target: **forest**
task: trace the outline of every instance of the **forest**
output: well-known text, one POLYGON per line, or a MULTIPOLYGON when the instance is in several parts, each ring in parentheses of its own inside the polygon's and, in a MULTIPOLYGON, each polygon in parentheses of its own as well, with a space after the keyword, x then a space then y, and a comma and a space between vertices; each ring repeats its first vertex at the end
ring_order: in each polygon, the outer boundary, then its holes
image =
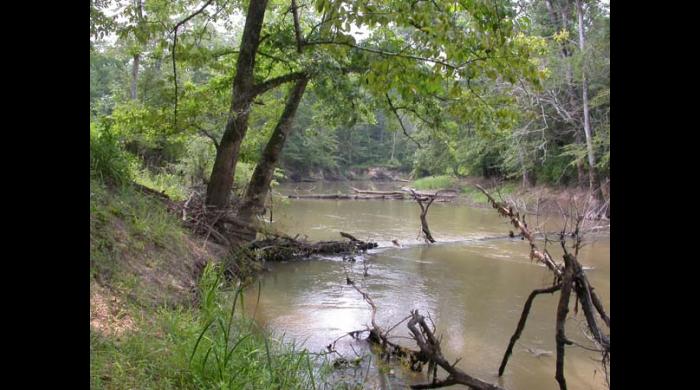
POLYGON ((434 388, 456 385, 477 389, 609 388, 610 64, 610 2, 595 0, 90 0, 90 186, 91 388, 377 388, 434 388))

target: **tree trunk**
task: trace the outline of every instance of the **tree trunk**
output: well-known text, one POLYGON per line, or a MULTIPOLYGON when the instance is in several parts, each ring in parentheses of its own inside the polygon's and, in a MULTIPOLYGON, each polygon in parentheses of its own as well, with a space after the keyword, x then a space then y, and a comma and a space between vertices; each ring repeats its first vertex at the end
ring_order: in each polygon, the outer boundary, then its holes
POLYGON ((529 188, 533 187, 534 184, 532 176, 530 172, 526 169, 524 169, 523 172, 523 180, 522 184, 524 188, 529 188))
POLYGON ((569 260, 568 253, 564 255, 565 264, 564 273, 561 284, 561 288, 560 299, 557 307, 556 318, 556 369, 555 378, 558 383, 561 390, 566 390, 567 388, 564 372, 564 364, 565 346, 569 343, 565 334, 565 324, 567 315, 569 311, 569 304, 573 281, 573 268, 569 260))
POLYGON ((267 0, 251 0, 248 9, 237 65, 237 71, 233 82, 232 103, 224 133, 218 149, 207 190, 206 204, 221 209, 227 208, 234 177, 240 146, 247 131, 250 107, 255 96, 253 75, 256 54, 260 41, 260 34, 267 4, 267 0))
POLYGON ((583 108, 584 130, 586 141, 588 155, 589 169, 589 187, 593 197, 597 201, 603 201, 602 192, 596 170, 596 160, 592 143, 592 130, 590 124, 588 93, 588 87, 585 66, 585 27, 583 23, 583 10, 581 0, 576 0, 576 4, 578 16, 579 48, 584 57, 584 65, 582 65, 582 90, 583 108))
MULTIPOLYGON (((570 109, 577 106, 577 95, 573 81, 573 72, 570 59, 572 52, 566 43, 561 43, 560 46, 561 57, 564 61, 565 65, 566 94, 569 101, 570 109)), ((552 0, 546 0, 545 2, 550 20, 557 31, 562 30, 568 30, 568 21, 570 13, 566 3, 562 4, 560 3, 554 4, 552 0)), ((585 170, 584 161, 576 161, 577 173, 577 183, 579 187, 584 188, 589 182, 589 177, 587 177, 585 170)), ((576 125, 575 138, 576 144, 582 145, 584 142, 584 135, 582 130, 576 125)))
MULTIPOLYGON (((577 183, 580 188, 585 188, 589 182, 588 178, 585 172, 584 160, 580 159, 576 162, 577 172, 577 183)), ((582 132, 577 128, 575 135, 575 140, 577 144, 584 144, 583 136, 582 132)))
POLYGON ((532 172, 527 168, 525 158, 525 153, 524 149, 521 145, 519 151, 519 161, 521 166, 522 172, 522 184, 523 188, 529 188, 534 185, 532 172))
POLYGON ((137 100, 137 84, 139 68, 140 58, 140 54, 136 54, 133 58, 132 70, 131 74, 132 78, 131 77, 130 96, 131 100, 137 100))
MULTIPOLYGON (((278 160, 287 138, 293 127, 293 121, 308 82, 308 76, 297 80, 290 92, 284 110, 271 136, 255 169, 248 185, 244 200, 238 214, 239 221, 244 226, 254 226, 254 217, 263 211, 264 205, 278 160)), ((251 241, 255 239, 256 231, 245 227, 238 238, 242 241, 251 241)))
POLYGON ((390 161, 393 161, 395 156, 396 138, 396 136, 397 132, 395 131, 394 130, 393 135, 392 145, 390 161))
MULTIPOLYGON (((132 71, 131 76, 132 76, 130 88, 130 96, 131 100, 137 100, 137 86, 138 76, 140 61, 140 53, 136 53, 133 58, 132 71)), ((139 26, 143 21, 143 6, 141 0, 136 0, 136 8, 138 16, 138 20, 139 26)))

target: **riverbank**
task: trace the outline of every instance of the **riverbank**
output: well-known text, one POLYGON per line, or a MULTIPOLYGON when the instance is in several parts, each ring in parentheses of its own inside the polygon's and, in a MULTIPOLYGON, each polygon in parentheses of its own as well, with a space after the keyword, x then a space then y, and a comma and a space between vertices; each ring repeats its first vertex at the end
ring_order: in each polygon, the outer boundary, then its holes
POLYGON ((155 388, 241 388, 251 385, 255 388, 274 387, 306 389, 322 382, 326 364, 297 347, 258 327, 253 318, 246 317, 236 303, 236 293, 234 287, 225 288, 219 264, 226 253, 225 248, 191 235, 160 201, 129 186, 111 187, 94 179, 91 183, 90 206, 90 313, 91 389, 155 388))
MULTIPOLYGON (((394 196, 396 191, 400 192, 404 186, 424 191, 450 190, 449 203, 463 204, 478 208, 490 208, 486 197, 475 185, 479 185, 489 190, 499 200, 503 200, 516 204, 520 210, 530 214, 559 215, 563 212, 568 214, 573 212, 588 214, 590 192, 585 188, 566 186, 537 185, 526 188, 518 181, 501 181, 480 177, 470 177, 460 178, 445 175, 426 177, 406 182, 402 180, 370 180, 320 181, 299 183, 285 182, 287 189, 281 194, 292 198, 299 197, 325 199, 366 199, 385 200, 410 198, 410 195, 394 196), (375 191, 373 195, 362 193, 358 194, 355 190, 375 191), (382 193, 386 196, 376 195, 382 193)), ((602 212, 606 219, 609 219, 609 199, 596 207, 602 212)), ((603 193, 609 194, 609 185, 603 193)))

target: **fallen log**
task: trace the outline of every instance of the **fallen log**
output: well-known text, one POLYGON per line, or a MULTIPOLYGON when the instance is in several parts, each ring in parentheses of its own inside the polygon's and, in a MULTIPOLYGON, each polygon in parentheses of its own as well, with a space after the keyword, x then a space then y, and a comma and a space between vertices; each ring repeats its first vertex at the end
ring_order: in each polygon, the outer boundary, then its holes
POLYGON ((359 240, 346 233, 340 233, 345 237, 350 239, 350 241, 329 241, 309 242, 304 240, 300 240, 284 235, 277 235, 261 240, 252 241, 246 248, 256 253, 257 260, 270 261, 287 261, 310 257, 314 255, 335 255, 356 253, 365 251, 369 249, 375 248, 379 245, 374 242, 367 242, 359 240))
POLYGON ((390 195, 378 195, 356 194, 309 194, 307 195, 288 195, 288 198, 293 199, 325 199, 348 200, 360 200, 383 199, 404 199, 404 194, 390 195))
POLYGON ((419 191, 409 187, 401 187, 402 191, 409 194, 415 193, 417 195, 421 197, 425 197, 448 198, 453 198, 458 196, 458 191, 451 189, 442 189, 431 191, 419 191))
POLYGON ((290 194, 287 198, 294 199, 323 199, 346 200, 360 200, 391 199, 399 200, 408 199, 412 199, 412 191, 421 198, 434 198, 438 201, 443 202, 449 201, 457 197, 458 193, 454 190, 420 191, 416 191, 410 188, 402 187, 401 191, 384 191, 364 190, 351 187, 354 193, 352 194, 290 194))
POLYGON ((363 190, 352 187, 351 187, 354 192, 357 193, 361 194, 382 195, 394 195, 403 197, 404 196, 404 192, 400 191, 381 191, 367 190, 363 190))

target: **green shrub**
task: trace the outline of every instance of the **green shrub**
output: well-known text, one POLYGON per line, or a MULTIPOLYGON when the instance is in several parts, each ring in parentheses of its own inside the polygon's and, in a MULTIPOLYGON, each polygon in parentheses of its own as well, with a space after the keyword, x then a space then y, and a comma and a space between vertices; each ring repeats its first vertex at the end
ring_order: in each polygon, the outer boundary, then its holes
POLYGON ((183 175, 185 180, 191 185, 198 185, 207 182, 211 173, 215 159, 216 153, 216 149, 211 140, 205 137, 193 137, 186 143, 184 156, 178 162, 173 165, 175 171, 183 175))
POLYGON ((132 168, 135 162, 135 158, 121 148, 116 137, 107 129, 101 128, 91 122, 90 135, 90 169, 91 177, 97 178, 103 181, 109 182, 120 185, 128 183, 132 177, 132 168))
POLYGON ((160 192, 164 192, 168 197, 176 201, 181 201, 187 199, 186 190, 183 177, 166 171, 165 169, 157 169, 159 168, 149 169, 144 167, 136 171, 134 179, 135 182, 160 192))

